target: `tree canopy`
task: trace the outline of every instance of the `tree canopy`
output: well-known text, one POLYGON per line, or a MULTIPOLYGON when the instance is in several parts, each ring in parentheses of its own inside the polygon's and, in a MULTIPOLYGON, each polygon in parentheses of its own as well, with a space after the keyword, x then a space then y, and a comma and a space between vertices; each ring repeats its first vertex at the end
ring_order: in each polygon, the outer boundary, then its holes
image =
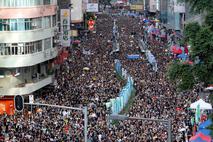
POLYGON ((213 6, 213 1, 211 0, 178 0, 183 2, 184 1, 190 5, 191 6, 191 10, 194 12, 198 12, 199 13, 207 11, 205 12, 210 11, 211 11, 213 6))
POLYGON ((201 27, 198 23, 190 23, 185 27, 184 31, 184 35, 185 41, 187 41, 190 46, 191 46, 189 51, 190 59, 193 63, 194 64, 188 64, 181 61, 176 61, 172 62, 168 70, 168 75, 169 79, 177 84, 177 86, 180 90, 184 90, 191 89, 195 84, 200 83, 204 83, 205 87, 206 86, 213 83, 213 29, 213 10, 209 9, 209 5, 210 7, 213 3, 213 0, 184 0, 189 3, 191 4, 192 10, 197 11, 208 11, 207 14, 205 22, 201 27))

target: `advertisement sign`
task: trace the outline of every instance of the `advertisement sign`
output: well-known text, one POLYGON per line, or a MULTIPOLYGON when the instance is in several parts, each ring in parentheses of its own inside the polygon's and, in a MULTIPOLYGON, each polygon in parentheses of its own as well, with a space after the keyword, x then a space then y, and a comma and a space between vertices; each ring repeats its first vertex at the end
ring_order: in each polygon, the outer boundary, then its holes
POLYGON ((0 115, 4 114, 5 113, 8 115, 14 115, 15 110, 14 105, 14 100, 12 99, 6 99, 4 100, 0 100, 0 115))
POLYGON ((98 12, 98 3, 88 3, 87 6, 87 10, 85 11, 90 12, 98 12))
POLYGON ((143 5, 130 5, 130 9, 133 10, 139 11, 143 11, 143 5))
POLYGON ((70 37, 70 10, 68 9, 61 9, 61 17, 60 15, 61 21, 61 26, 62 40, 61 38, 62 42, 62 46, 65 47, 69 47, 70 45, 71 40, 70 37))
POLYGON ((72 5, 71 14, 71 19, 72 23, 78 23, 83 22, 83 1, 81 0, 71 0, 72 5))
POLYGON ((78 31, 76 30, 71 30, 71 35, 70 36, 74 37, 78 37, 78 31))
POLYGON ((95 21, 91 19, 88 21, 88 30, 92 31, 96 28, 94 27, 95 25, 95 21))

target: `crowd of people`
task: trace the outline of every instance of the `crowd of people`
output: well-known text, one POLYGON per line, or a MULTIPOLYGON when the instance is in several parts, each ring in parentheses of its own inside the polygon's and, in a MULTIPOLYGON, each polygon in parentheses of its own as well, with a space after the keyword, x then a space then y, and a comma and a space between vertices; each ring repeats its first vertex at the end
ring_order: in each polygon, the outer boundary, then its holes
MULTIPOLYGON (((118 79, 114 70, 114 59, 119 59, 124 67, 133 78, 136 91, 134 101, 125 115, 138 117, 162 119, 172 120, 172 135, 173 141, 181 141, 182 136, 179 137, 179 130, 189 124, 191 112, 187 109, 190 103, 195 101, 197 97, 195 90, 188 92, 177 92, 173 84, 169 82, 166 77, 166 70, 171 58, 167 53, 169 51, 164 48, 149 48, 156 57, 158 64, 158 72, 153 72, 150 65, 146 60, 144 54, 140 52, 137 36, 143 36, 144 33, 143 24, 139 18, 135 18, 123 16, 118 16, 114 17, 106 14, 102 14, 97 17, 96 26, 97 24, 96 33, 90 33, 84 41, 78 46, 67 60, 62 64, 57 72, 54 86, 42 89, 35 96, 35 102, 49 104, 78 107, 82 108, 88 106, 88 142, 166 142, 168 137, 167 124, 165 123, 144 121, 135 121, 129 120, 123 121, 119 121, 119 124, 108 127, 107 122, 107 112, 105 104, 109 100, 118 96, 120 91, 125 84, 125 80, 118 79), (119 37, 118 41, 120 46, 119 52, 114 54, 110 54, 112 50, 112 31, 114 18, 116 19, 119 31, 119 37), (140 54, 141 58, 133 61, 126 58, 126 54, 140 54)), ((84 117, 81 111, 38 106, 25 107, 25 111, 12 116, 5 115, 0 117, 0 141, 23 142, 39 141, 52 142, 84 142, 84 117)))

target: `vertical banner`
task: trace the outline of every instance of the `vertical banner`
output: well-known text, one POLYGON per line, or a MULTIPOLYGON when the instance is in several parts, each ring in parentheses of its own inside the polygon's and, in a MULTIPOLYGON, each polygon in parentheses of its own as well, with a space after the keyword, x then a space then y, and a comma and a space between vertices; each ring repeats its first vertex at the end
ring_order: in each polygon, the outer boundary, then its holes
POLYGON ((83 22, 83 1, 81 0, 70 0, 70 1, 72 4, 71 15, 71 19, 72 23, 78 23, 83 22))
POLYGON ((70 16, 70 9, 61 9, 61 17, 60 15, 61 21, 61 25, 62 41, 62 46, 65 47, 70 47, 71 40, 70 37, 70 21, 71 23, 70 16))

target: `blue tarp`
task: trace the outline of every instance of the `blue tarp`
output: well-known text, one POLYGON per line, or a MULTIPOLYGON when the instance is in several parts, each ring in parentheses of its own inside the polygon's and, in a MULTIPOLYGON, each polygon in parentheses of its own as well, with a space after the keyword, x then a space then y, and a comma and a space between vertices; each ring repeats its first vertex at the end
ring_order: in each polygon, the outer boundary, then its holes
POLYGON ((127 59, 132 60, 141 58, 140 57, 140 55, 136 54, 134 55, 127 55, 127 59))
POLYGON ((177 57, 182 59, 185 60, 189 57, 185 54, 179 54, 177 57))
POLYGON ((199 131, 201 129, 205 129, 206 128, 212 124, 212 122, 209 118, 208 120, 204 122, 199 125, 199 131))

